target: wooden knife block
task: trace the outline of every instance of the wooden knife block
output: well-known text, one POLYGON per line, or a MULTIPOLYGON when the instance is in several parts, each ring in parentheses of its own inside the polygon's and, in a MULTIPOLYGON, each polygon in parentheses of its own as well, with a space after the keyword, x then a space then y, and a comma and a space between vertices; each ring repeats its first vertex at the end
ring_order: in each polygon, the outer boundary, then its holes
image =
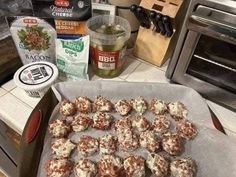
POLYGON ((153 23, 150 29, 148 29, 141 27, 139 28, 139 32, 137 38, 134 49, 133 54, 137 57, 147 61, 155 65, 160 66, 170 57, 170 51, 168 51, 168 49, 175 34, 175 19, 178 11, 182 3, 182 0, 142 0, 140 4, 140 6, 141 6, 147 9, 162 13, 164 15, 168 15, 171 19, 174 31, 174 32, 171 38, 162 35, 156 32, 155 32, 153 23))

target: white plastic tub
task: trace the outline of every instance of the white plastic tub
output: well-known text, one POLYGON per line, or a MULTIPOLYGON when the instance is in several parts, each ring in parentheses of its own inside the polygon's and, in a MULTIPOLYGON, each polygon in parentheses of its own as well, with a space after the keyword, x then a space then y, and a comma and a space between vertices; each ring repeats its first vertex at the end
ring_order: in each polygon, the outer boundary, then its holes
POLYGON ((34 62, 23 66, 19 69, 17 71, 14 75, 14 81, 17 87, 24 89, 27 94, 31 97, 35 97, 39 98, 43 97, 43 96, 55 81, 57 80, 58 76, 58 71, 57 67, 53 64, 48 62, 34 62))

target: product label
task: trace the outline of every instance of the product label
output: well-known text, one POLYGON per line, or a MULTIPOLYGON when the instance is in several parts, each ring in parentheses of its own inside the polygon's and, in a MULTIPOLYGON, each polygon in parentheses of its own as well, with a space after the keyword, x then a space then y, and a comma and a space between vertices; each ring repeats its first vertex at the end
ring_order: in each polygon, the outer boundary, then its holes
POLYGON ((55 0, 54 2, 56 6, 67 7, 70 5, 69 0, 55 0))
POLYGON ((75 40, 73 40, 57 39, 56 52, 57 50, 56 63, 58 68, 60 72, 60 75, 61 79, 65 79, 63 78, 74 80, 83 79, 87 79, 88 56, 89 54, 89 40, 90 42, 89 36, 85 36, 75 40))
POLYGON ((23 83, 27 85, 38 85, 44 83, 50 79, 52 77, 53 73, 53 69, 50 65, 44 64, 33 64, 27 67, 23 70, 21 72, 19 75, 19 80, 23 83))
POLYGON ((123 62, 123 58, 125 53, 125 48, 122 49, 122 50, 110 52, 105 51, 101 51, 96 48, 92 47, 91 48, 91 57, 94 64, 100 69, 109 70, 113 70, 121 66, 122 66, 123 62))
POLYGON ((44 17, 52 17, 58 19, 62 19, 82 21, 89 19, 92 15, 92 5, 91 0, 32 0, 32 3, 34 11, 35 16, 44 17))
POLYGON ((77 21, 55 20, 56 28, 57 33, 60 34, 78 34, 82 35, 85 34, 85 26, 86 22, 84 21, 77 21))
POLYGON ((32 97, 39 98, 40 96, 40 92, 36 91, 26 91, 27 94, 32 97))
POLYGON ((76 5, 76 1, 72 2, 68 0, 56 0, 53 2, 55 3, 50 6, 51 14, 52 16, 57 17, 73 17, 74 13, 74 11, 80 10, 80 9, 84 8, 85 4, 85 2, 81 0, 77 1, 77 3, 76 5))
POLYGON ((51 5, 50 7, 52 16, 59 17, 72 17, 73 15, 73 8, 75 7, 68 8, 58 7, 54 5, 51 5))
POLYGON ((66 51, 68 49, 73 51, 71 52, 79 52, 83 51, 84 47, 84 42, 80 40, 76 41, 64 41, 66 40, 62 41, 64 40, 61 41, 62 45, 62 46, 65 50, 66 51))
POLYGON ((24 18, 19 18, 13 21, 11 26, 10 29, 11 33, 19 54, 21 58, 24 65, 32 62, 41 61, 46 61, 50 62, 55 63, 55 48, 56 32, 52 25, 45 20, 34 17, 22 17, 24 18))

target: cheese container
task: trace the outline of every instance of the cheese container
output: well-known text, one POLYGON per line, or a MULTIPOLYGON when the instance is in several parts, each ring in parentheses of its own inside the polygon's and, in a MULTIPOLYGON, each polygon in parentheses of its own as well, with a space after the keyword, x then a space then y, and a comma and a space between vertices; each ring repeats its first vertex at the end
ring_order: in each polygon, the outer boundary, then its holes
POLYGON ((17 70, 15 74, 14 75, 14 81, 17 87, 21 88, 31 97, 41 98, 47 91, 51 86, 53 84, 54 84, 58 77, 58 71, 57 67, 53 64, 48 62, 34 62, 23 66, 17 70))

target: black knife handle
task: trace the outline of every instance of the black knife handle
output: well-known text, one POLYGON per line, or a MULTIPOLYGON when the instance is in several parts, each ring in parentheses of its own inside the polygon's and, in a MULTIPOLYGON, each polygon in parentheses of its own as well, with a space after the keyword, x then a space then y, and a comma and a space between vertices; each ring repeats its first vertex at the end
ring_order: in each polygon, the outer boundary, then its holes
POLYGON ((137 7, 139 7, 135 4, 134 4, 130 6, 130 11, 135 15, 141 26, 143 26, 142 20, 140 19, 137 13, 137 7))
POLYGON ((144 7, 138 6, 136 11, 138 16, 142 22, 143 26, 144 27, 148 29, 151 27, 151 22, 148 16, 148 15, 147 11, 143 8, 144 7))
POLYGON ((138 6, 135 4, 134 4, 130 6, 130 11, 134 13, 134 15, 138 14, 136 12, 138 6))
POLYGON ((171 37, 173 33, 173 28, 171 22, 170 17, 166 15, 165 14, 162 18, 162 21, 164 25, 166 31, 166 35, 167 37, 171 37))
POLYGON ((156 20, 156 15, 158 14, 154 11, 150 11, 149 14, 149 16, 155 27, 155 29, 157 33, 161 33, 159 32, 161 31, 156 20))
POLYGON ((151 21, 149 17, 149 13, 148 15, 149 10, 143 8, 142 15, 144 16, 145 24, 146 22, 146 27, 149 29, 151 26, 151 21))
POLYGON ((133 13, 136 17, 142 27, 146 27, 144 22, 143 21, 143 20, 139 15, 137 12, 137 10, 138 6, 134 4, 130 6, 130 11, 133 12, 133 13))
POLYGON ((156 18, 157 24, 158 22, 158 26, 160 29, 160 34, 165 35, 166 33, 166 31, 164 25, 162 21, 162 16, 164 16, 160 13, 157 13, 156 18))

